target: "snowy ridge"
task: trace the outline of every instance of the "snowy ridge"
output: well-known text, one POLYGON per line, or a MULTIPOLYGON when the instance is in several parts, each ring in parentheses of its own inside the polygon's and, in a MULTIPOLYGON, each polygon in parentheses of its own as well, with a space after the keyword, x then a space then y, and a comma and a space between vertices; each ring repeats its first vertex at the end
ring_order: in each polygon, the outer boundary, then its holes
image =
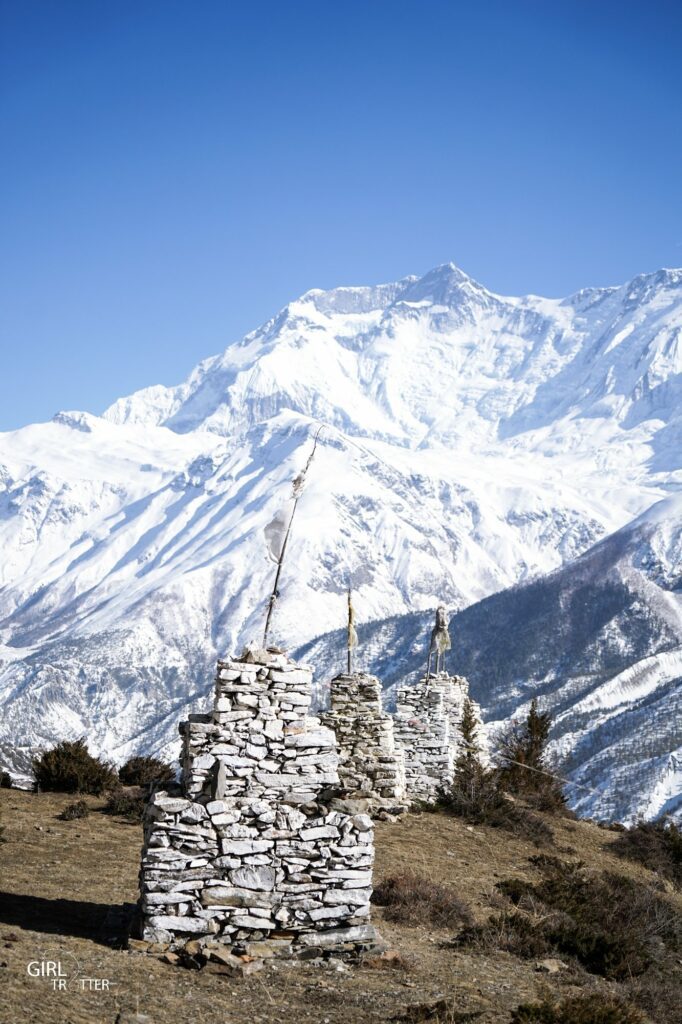
MULTIPOLYGON (((364 619, 377 620, 430 608, 441 600, 460 610, 498 591, 563 566, 682 486, 682 271, 668 270, 641 276, 619 288, 587 289, 565 300, 495 295, 449 263, 426 274, 386 285, 307 292, 254 332, 201 364, 178 387, 153 386, 114 403, 101 417, 73 411, 0 437, 0 698, 4 705, 0 749, 13 764, 26 763, 30 748, 59 736, 86 733, 101 751, 118 759, 137 749, 171 750, 180 705, 198 701, 210 686, 212 660, 260 634, 272 571, 262 536, 308 456, 315 431, 323 426, 306 493, 299 506, 288 557, 301 582, 284 572, 274 634, 293 648, 335 628, 343 618, 343 589, 352 578, 364 619), (33 708, 37 699, 50 708, 48 734, 40 732, 33 708)), ((675 632, 680 535, 649 526, 652 542, 640 548, 649 565, 628 565, 627 572, 657 579, 657 614, 675 632)))

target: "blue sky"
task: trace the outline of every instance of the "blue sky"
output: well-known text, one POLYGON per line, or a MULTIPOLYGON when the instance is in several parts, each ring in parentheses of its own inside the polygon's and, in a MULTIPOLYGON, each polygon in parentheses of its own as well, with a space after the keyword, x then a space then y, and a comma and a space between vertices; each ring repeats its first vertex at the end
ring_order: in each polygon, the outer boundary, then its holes
POLYGON ((664 0, 612 3, 607 0, 507 0, 464 4, 453 0, 388 0, 246 3, 160 0, 0 0, 0 256, 0 430, 47 418, 60 408, 101 412, 112 399, 148 384, 180 382, 200 358, 220 350, 308 288, 390 280, 452 260, 496 292, 564 295, 586 285, 615 284, 643 271, 682 265, 681 4, 664 0))

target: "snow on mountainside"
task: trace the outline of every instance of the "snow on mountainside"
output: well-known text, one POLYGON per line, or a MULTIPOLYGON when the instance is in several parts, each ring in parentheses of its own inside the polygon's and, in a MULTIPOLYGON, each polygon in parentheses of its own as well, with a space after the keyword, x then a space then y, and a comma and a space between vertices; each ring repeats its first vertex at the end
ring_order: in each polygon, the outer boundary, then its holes
POLYGON ((94 746, 118 760, 137 749, 170 750, 181 708, 209 691, 214 657, 260 634, 272 566, 265 553, 262 531, 289 494, 289 482, 305 463, 318 424, 325 424, 291 539, 274 632, 292 648, 334 628, 343 617, 342 591, 351 575, 364 613, 371 620, 431 607, 442 599, 455 609, 568 562, 682 484, 682 270, 640 276, 623 287, 585 290, 565 300, 495 296, 450 264, 385 286, 308 292, 259 329, 196 368, 178 387, 153 386, 117 402, 101 417, 72 412, 0 437, 0 699, 4 704, 0 749, 13 764, 26 763, 30 747, 86 732, 94 746))
MULTIPOLYGON (((448 662, 469 678, 473 696, 481 702, 490 730, 513 715, 525 713, 534 695, 553 713, 552 751, 574 784, 567 789, 573 806, 582 813, 605 818, 632 819, 670 813, 682 820, 682 492, 663 501, 562 568, 489 597, 459 612, 449 624, 454 648, 448 662)), ((378 673, 390 691, 395 685, 424 671, 432 613, 414 613, 360 626, 359 661, 369 670, 378 673)), ((322 678, 331 678, 343 660, 344 631, 335 631, 306 645, 296 654, 322 668, 322 678)))

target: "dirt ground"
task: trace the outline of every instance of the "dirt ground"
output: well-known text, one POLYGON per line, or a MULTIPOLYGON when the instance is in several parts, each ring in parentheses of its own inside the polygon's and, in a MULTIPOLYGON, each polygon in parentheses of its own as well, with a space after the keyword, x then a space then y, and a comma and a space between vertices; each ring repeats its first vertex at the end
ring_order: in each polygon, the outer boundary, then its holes
MULTIPOLYGON (((73 797, 0 789, 0 818, 6 841, 0 845, 0 1024, 130 1024, 138 1019, 149 1024, 345 1024, 409 1019, 410 1008, 446 999, 446 1010, 411 1019, 484 1024, 508 1024, 512 1008, 547 991, 575 991, 586 984, 606 986, 570 968, 553 976, 540 972, 534 963, 522 961, 502 952, 490 955, 448 948, 452 933, 385 922, 381 908, 374 908, 373 919, 387 944, 402 955, 397 967, 369 962, 349 967, 332 959, 324 966, 275 962, 250 977, 240 980, 170 965, 159 958, 125 948, 125 935, 136 894, 142 828, 102 813, 103 800, 86 798, 92 812, 88 818, 65 822, 57 816, 73 797), (48 960, 61 964, 62 978, 34 976, 48 960)), ((407 866, 452 887, 482 921, 496 906, 495 883, 504 877, 534 878, 528 858, 538 852, 534 846, 498 830, 471 827, 442 815, 420 814, 376 827, 376 881, 407 866)), ((608 853, 614 835, 588 822, 551 821, 562 854, 579 857, 589 864, 640 878, 649 873, 608 853)))

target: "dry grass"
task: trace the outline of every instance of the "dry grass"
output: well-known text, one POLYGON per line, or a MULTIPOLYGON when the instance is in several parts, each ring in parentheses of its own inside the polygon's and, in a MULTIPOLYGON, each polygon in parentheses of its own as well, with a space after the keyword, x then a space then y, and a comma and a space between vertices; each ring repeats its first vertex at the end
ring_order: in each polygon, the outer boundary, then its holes
MULTIPOLYGON (((453 930, 428 924, 409 926, 387 920, 385 908, 374 907, 373 918, 387 944, 402 955, 392 970, 378 970, 367 963, 338 973, 332 965, 273 965, 242 981, 170 966, 157 958, 121 949, 121 939, 136 898, 142 827, 103 812, 103 799, 86 796, 90 816, 64 823, 57 818, 66 803, 63 795, 0 789, 0 807, 8 841, 0 850, 0 963, 0 1021, 25 1024, 114 1024, 118 1013, 145 1013, 153 1024, 324 1024, 380 1024, 446 1001, 431 1021, 508 1024, 517 1005, 581 993, 584 983, 571 972, 551 977, 537 973, 534 962, 497 951, 448 949, 453 930), (27 963, 41 955, 64 960, 72 953, 86 977, 108 979, 110 990, 53 992, 46 980, 27 976, 27 963)), ((439 815, 408 815, 404 821, 377 826, 377 879, 412 870, 445 887, 467 903, 477 921, 485 921, 499 906, 500 896, 494 885, 503 878, 516 877, 536 884, 542 871, 528 859, 537 851, 531 843, 498 829, 468 826, 460 820, 439 815)), ((587 823, 575 822, 569 834, 562 822, 553 824, 559 844, 570 841, 585 862, 641 881, 652 876, 641 865, 618 859, 608 849, 610 835, 587 823)), ((644 1006, 646 974, 639 981, 638 1001, 644 1006)), ((677 1024, 673 1005, 668 1016, 655 1024, 677 1024)), ((669 896, 682 910, 682 895, 669 896)), ((605 986, 599 978, 589 985, 605 986)))

